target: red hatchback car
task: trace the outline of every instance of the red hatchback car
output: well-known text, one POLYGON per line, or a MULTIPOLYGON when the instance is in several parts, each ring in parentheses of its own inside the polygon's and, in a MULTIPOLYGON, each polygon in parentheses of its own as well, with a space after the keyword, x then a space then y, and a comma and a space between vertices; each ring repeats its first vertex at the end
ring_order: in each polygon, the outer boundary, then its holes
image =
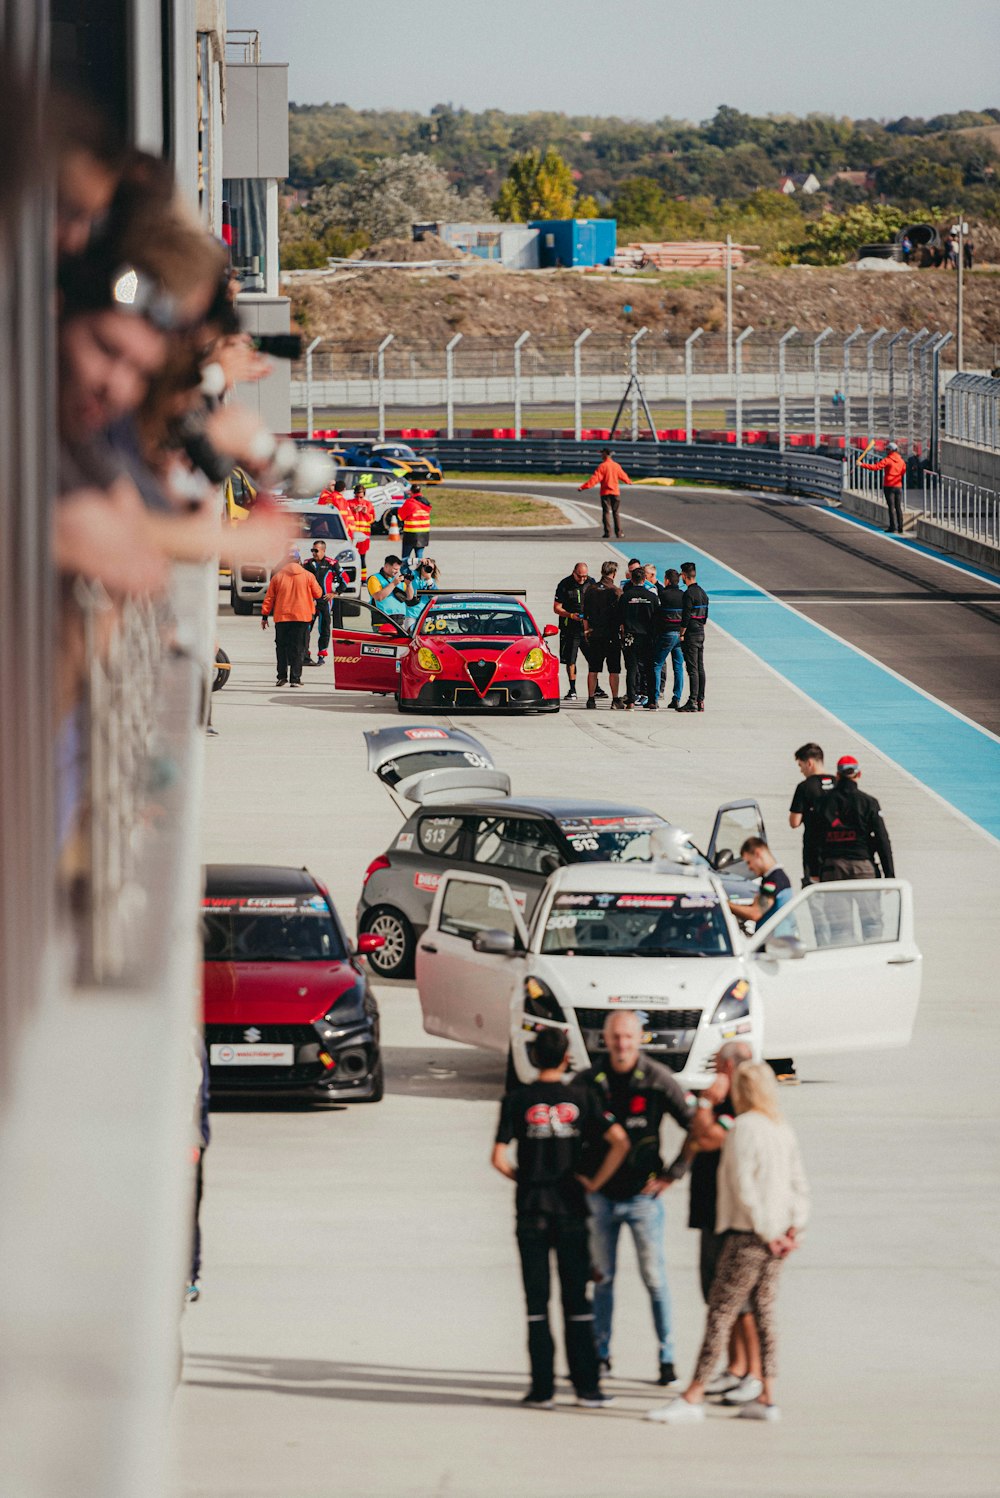
POLYGON ((248 865, 208 865, 202 911, 204 940, 203 988, 205 1036, 213 1095, 237 1092, 307 1096, 326 1101, 380 1101, 385 1088, 379 1042, 379 1011, 360 958, 384 944, 382 936, 361 935, 356 952, 351 950, 327 889, 305 869, 248 865))
POLYGON ((517 592, 441 592, 432 596, 410 632, 397 616, 387 615, 367 600, 336 599, 332 643, 335 688, 348 691, 371 691, 395 696, 400 711, 456 710, 559 711, 559 663, 546 641, 558 632, 554 624, 540 628, 517 592))

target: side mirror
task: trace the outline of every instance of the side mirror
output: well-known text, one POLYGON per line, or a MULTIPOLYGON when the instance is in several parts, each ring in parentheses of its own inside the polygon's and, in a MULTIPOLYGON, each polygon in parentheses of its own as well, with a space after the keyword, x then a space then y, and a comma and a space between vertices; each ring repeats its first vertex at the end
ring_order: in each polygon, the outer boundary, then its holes
POLYGON ((364 956, 385 947, 385 935, 369 932, 359 934, 357 945, 357 955, 364 956))
POLYGON ((490 929, 477 932, 472 939, 472 946, 474 951, 491 955, 506 956, 512 955, 515 950, 515 940, 513 934, 496 929, 490 929))
POLYGON ((774 936, 764 943, 763 950, 768 957, 780 960, 799 960, 805 957, 807 949, 805 945, 799 938, 791 936, 774 936))
POLYGON ((736 861, 734 853, 728 849, 721 849, 716 851, 715 862, 715 869, 722 869, 731 865, 736 861))
POLYGON ((559 630, 557 625, 550 624, 546 624, 542 630, 543 638, 550 638, 558 635, 559 630))

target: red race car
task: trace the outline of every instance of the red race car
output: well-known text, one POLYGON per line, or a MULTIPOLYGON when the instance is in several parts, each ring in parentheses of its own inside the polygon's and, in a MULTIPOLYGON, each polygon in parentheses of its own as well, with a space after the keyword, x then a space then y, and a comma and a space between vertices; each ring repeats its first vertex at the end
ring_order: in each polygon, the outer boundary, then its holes
POLYGON ((395 695, 400 711, 457 710, 559 711, 559 663, 546 641, 558 631, 553 624, 540 629, 517 592, 487 592, 440 592, 432 597, 409 633, 398 616, 389 616, 364 599, 339 598, 333 601, 332 651, 335 689, 349 691, 368 691, 395 695))

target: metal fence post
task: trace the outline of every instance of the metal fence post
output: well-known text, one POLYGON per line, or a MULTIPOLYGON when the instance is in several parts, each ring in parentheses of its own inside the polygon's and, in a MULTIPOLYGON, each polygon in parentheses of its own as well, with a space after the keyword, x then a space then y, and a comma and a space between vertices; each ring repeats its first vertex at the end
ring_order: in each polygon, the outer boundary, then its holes
POLYGON ((794 325, 779 339, 778 348, 778 385, 779 407, 779 452, 784 452, 786 444, 786 385, 785 352, 786 346, 789 340, 798 334, 798 328, 794 325))
POLYGON ((950 332, 938 336, 932 346, 932 379, 931 383, 932 405, 930 427, 930 462, 933 469, 938 467, 940 408, 939 383, 940 379, 940 355, 942 350, 952 339, 954 335, 950 332))
POLYGON ((582 439, 582 399, 581 392, 582 370, 582 345, 592 333, 592 328, 586 327, 573 343, 574 395, 574 422, 575 440, 579 443, 582 439))
POLYGON ((814 448, 819 449, 821 442, 821 346, 826 339, 832 335, 833 329, 828 326, 817 336, 813 343, 814 415, 814 448))
POLYGON ((874 346, 889 331, 884 327, 879 327, 867 341, 866 350, 867 410, 867 436, 868 442, 874 440, 875 426, 874 364, 874 346))
POLYGON ((446 345, 445 353, 446 357, 446 424, 447 436, 450 441, 454 438, 454 396, 453 387, 454 365, 454 350, 463 337, 462 333, 456 333, 446 345))
POLYGON ((738 447, 743 445, 743 404, 742 397, 743 343, 754 331, 753 326, 747 326, 735 340, 735 368, 734 372, 735 390, 736 443, 738 447))
POLYGON ((639 400, 638 365, 638 354, 637 347, 638 343, 649 331, 647 327, 642 326, 631 339, 629 347, 631 394, 631 438, 633 442, 637 441, 639 429, 638 422, 639 400))
POLYGON ((896 410, 895 387, 894 354, 895 345, 910 331, 904 326, 897 331, 890 339, 887 345, 888 371, 888 393, 889 405, 888 434, 889 440, 895 440, 896 434, 896 410))
POLYGON ((703 335, 704 329, 699 326, 686 340, 684 348, 685 370, 685 402, 686 424, 686 444, 691 444, 693 440, 692 394, 691 385, 693 373, 693 344, 703 335))
POLYGON ((851 436, 851 348, 856 339, 863 335, 864 330, 859 324, 852 334, 844 340, 843 349, 843 374, 844 388, 842 392, 843 398, 844 445, 845 461, 849 459, 851 436))
POLYGON ((384 354, 386 349, 394 340, 395 335, 389 334, 382 340, 377 350, 377 384, 378 406, 378 434, 380 442, 385 440, 385 406, 384 391, 385 363, 384 354))
POLYGON ((308 439, 312 439, 314 435, 313 377, 313 351, 322 342, 322 338, 318 336, 311 341, 306 350, 305 358, 306 374, 306 435, 308 439))
POLYGON ((726 235, 725 276, 726 338, 727 362, 727 372, 731 378, 734 371, 733 312, 733 296, 732 261, 733 243, 731 234, 726 235))
POLYGON ((909 455, 914 452, 916 419, 915 402, 915 368, 916 346, 927 336, 929 330, 923 326, 907 343, 907 450, 909 455))
POLYGON ((514 433, 516 441, 521 439, 521 348, 530 337, 530 331, 524 331, 517 339, 514 346, 514 433))

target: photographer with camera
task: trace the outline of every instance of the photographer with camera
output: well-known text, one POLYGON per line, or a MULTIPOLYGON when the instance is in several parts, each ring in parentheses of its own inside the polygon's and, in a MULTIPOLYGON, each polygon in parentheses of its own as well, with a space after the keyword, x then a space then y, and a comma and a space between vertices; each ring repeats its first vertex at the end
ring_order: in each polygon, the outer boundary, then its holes
POLYGON ((397 618, 399 623, 405 626, 409 605, 413 603, 415 596, 412 570, 404 565, 400 557, 391 554, 386 557, 378 571, 369 577, 366 585, 370 599, 383 613, 397 618))
POLYGON ((419 617, 427 603, 430 595, 439 591, 439 568, 434 560, 425 556, 419 564, 414 579, 414 599, 407 607, 408 615, 413 622, 419 617))

